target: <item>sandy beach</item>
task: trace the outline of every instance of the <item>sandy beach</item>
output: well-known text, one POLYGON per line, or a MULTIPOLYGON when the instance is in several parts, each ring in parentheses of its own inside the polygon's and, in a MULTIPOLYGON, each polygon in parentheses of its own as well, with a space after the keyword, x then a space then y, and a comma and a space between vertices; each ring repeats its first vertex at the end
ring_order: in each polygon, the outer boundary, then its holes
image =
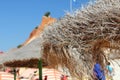
POLYGON ((114 60, 114 63, 112 60, 112 65, 114 69, 115 73, 113 77, 113 80, 120 80, 120 60, 114 60))

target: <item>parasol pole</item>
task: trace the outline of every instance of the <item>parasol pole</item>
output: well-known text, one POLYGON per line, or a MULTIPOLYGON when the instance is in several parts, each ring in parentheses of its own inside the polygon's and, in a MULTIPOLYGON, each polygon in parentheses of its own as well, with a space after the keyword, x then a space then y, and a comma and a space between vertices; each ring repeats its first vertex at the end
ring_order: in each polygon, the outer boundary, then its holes
POLYGON ((42 60, 40 58, 38 62, 39 74, 39 80, 42 80, 42 60))
POLYGON ((17 69, 13 68, 14 76, 14 80, 16 80, 16 70, 17 69))

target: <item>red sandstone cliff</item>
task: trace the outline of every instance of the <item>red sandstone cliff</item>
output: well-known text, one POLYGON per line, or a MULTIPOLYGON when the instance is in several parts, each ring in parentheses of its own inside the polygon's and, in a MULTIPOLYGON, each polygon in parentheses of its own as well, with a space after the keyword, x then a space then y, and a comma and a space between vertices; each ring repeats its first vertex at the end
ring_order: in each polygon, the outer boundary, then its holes
POLYGON ((30 34, 29 38, 24 42, 22 46, 26 45, 39 36, 39 34, 43 31, 45 27, 55 22, 57 20, 54 18, 43 16, 42 18, 42 22, 41 23, 38 27, 38 28, 33 30, 30 34))

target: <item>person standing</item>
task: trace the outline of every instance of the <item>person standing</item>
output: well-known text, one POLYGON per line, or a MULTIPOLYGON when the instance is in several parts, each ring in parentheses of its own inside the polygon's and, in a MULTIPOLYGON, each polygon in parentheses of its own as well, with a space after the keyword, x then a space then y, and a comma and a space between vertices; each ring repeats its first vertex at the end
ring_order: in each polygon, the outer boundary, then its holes
POLYGON ((106 80, 105 77, 104 70, 102 70, 101 65, 98 63, 97 62, 94 66, 93 71, 93 75, 94 73, 95 80, 106 80))
POLYGON ((45 75, 44 80, 47 80, 48 77, 49 76, 45 75))
POLYGON ((68 80, 67 77, 69 76, 65 75, 62 75, 61 78, 61 80, 68 80))
POLYGON ((107 69, 107 74, 108 80, 113 80, 114 71, 110 63, 111 62, 108 62, 106 67, 107 69))

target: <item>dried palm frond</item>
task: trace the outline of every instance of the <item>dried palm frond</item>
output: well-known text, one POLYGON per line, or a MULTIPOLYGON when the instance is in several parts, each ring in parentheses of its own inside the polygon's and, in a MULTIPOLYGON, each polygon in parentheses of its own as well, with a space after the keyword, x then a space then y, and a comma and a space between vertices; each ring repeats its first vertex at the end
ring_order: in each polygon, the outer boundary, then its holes
POLYGON ((112 48, 119 49, 120 49, 120 5, 120 0, 97 0, 92 4, 90 4, 86 7, 80 10, 75 11, 73 14, 66 14, 66 16, 59 20, 53 25, 50 26, 45 29, 42 35, 43 42, 42 40, 41 43, 43 48, 42 50, 44 54, 43 57, 45 57, 48 64, 54 67, 61 65, 62 66, 68 68, 69 71, 72 76, 75 76, 79 78, 80 79, 82 79, 83 75, 89 75, 92 79, 92 72, 93 64, 97 61, 101 64, 103 68, 106 63, 108 59, 103 49, 107 48, 114 49, 112 48))

